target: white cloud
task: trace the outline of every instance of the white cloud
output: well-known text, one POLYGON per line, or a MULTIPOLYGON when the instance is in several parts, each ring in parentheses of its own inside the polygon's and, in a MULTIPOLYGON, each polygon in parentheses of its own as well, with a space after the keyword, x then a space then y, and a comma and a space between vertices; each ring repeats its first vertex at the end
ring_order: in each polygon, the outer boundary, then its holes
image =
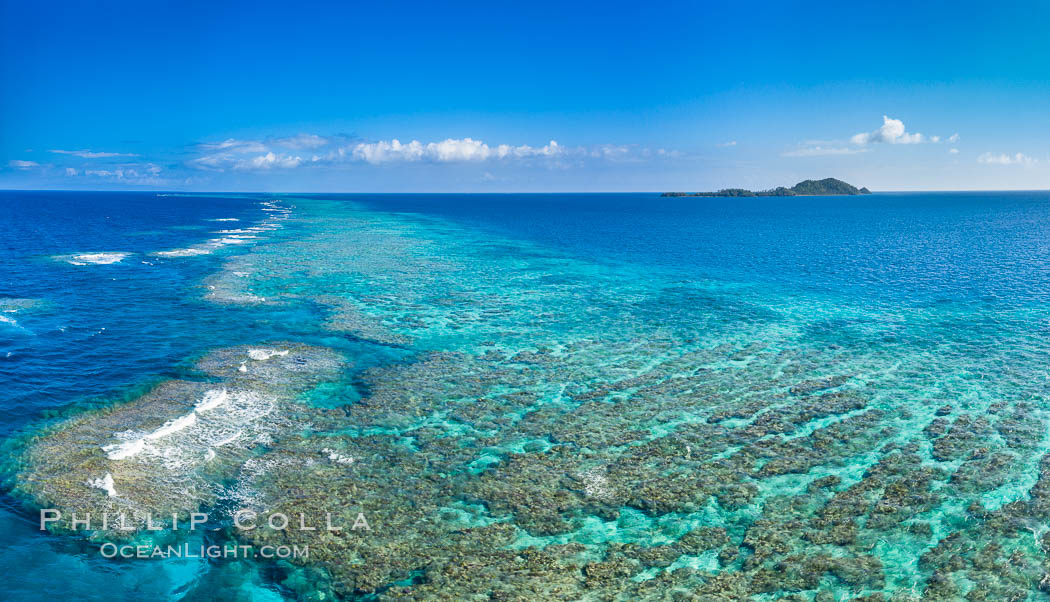
POLYGON ((785 157, 801 157, 855 154, 865 152, 866 149, 862 149, 843 147, 809 146, 786 152, 781 155, 785 157))
MULTIPOLYGON (((374 164, 395 161, 414 161, 423 158, 424 147, 420 142, 415 140, 403 145, 399 140, 394 139, 388 142, 382 141, 371 143, 359 143, 351 148, 351 157, 374 164)), ((345 153, 345 149, 339 149, 338 153, 341 157, 345 153)))
POLYGON ((58 154, 71 155, 83 158, 101 158, 124 157, 136 157, 140 155, 133 153, 107 152, 100 151, 85 150, 50 150, 49 152, 58 154))
POLYGON ((491 150, 485 143, 468 138, 454 139, 450 138, 440 142, 426 144, 424 156, 439 162, 453 162, 483 160, 491 156, 491 150))
POLYGON ((9 160, 9 166, 18 169, 29 169, 33 168, 40 167, 40 164, 34 161, 24 160, 9 160))
POLYGON ((551 157, 563 154, 566 150, 555 141, 551 140, 548 144, 541 147, 532 147, 528 145, 521 145, 513 147, 506 145, 499 145, 497 148, 497 156, 500 158, 512 157, 516 158, 537 157, 551 157))
POLYGON ((171 181, 157 176, 163 171, 161 167, 151 163, 144 164, 131 164, 105 169, 85 169, 80 172, 72 168, 66 168, 65 173, 69 176, 75 176, 81 174, 85 176, 105 179, 133 185, 160 185, 169 184, 171 181))
MULTIPOLYGON (((591 149, 589 155, 595 158, 603 158, 616 160, 626 158, 630 153, 630 148, 625 145, 612 145, 606 144, 591 149)), ((642 153, 645 154, 645 149, 642 153)))
MULTIPOLYGON (((545 161, 548 166, 567 166, 566 159, 586 160, 592 158, 612 161, 640 160, 654 155, 650 149, 619 145, 605 145, 590 147, 565 147, 553 140, 542 146, 500 144, 491 145, 481 140, 468 137, 426 142, 414 139, 404 143, 398 139, 348 142, 344 137, 302 133, 292 137, 255 140, 230 139, 197 145, 200 155, 187 161, 188 166, 205 171, 290 169, 311 166, 329 166, 352 163, 380 164, 422 162, 439 163, 478 163, 490 161, 545 161), (301 149, 313 151, 300 154, 301 149)), ((657 154, 664 156, 678 156, 678 152, 661 150, 657 154)))
POLYGON ((980 155, 977 159, 978 162, 986 164, 1005 165, 1033 165, 1039 161, 1021 153, 1017 153, 1013 155, 1001 154, 995 154, 987 152, 980 155))
POLYGON ((734 140, 732 141, 725 142, 717 145, 720 147, 732 147, 737 145, 737 141, 734 140))
POLYGON ((959 152, 960 151, 956 148, 950 148, 948 152, 951 154, 958 154, 959 152))
POLYGON ((333 141, 329 139, 315 134, 301 133, 293 136, 278 138, 268 138, 260 140, 230 138, 217 142, 202 143, 198 145, 201 149, 213 151, 222 151, 246 153, 265 153, 276 147, 295 149, 315 149, 328 145, 333 141))
POLYGON ((190 161, 189 165, 198 169, 210 171, 223 171, 228 168, 241 169, 250 169, 251 163, 256 157, 248 157, 249 154, 254 154, 264 157, 260 163, 266 163, 265 155, 271 152, 269 147, 260 141, 229 138, 223 141, 212 143, 203 143, 197 146, 207 153, 190 161))
POLYGON ((467 137, 462 139, 448 139, 438 142, 423 143, 415 139, 405 144, 396 139, 391 140, 356 144, 349 148, 349 152, 344 148, 339 149, 338 156, 342 157, 348 154, 351 158, 374 164, 398 161, 415 161, 426 160, 440 163, 482 161, 490 159, 518 159, 534 157, 552 157, 561 154, 564 149, 553 140, 543 147, 534 147, 527 145, 514 146, 502 144, 492 148, 484 142, 467 137))
POLYGON ((922 135, 918 133, 908 133, 902 121, 897 119, 892 119, 885 115, 883 116, 884 122, 881 127, 871 132, 855 134, 850 140, 853 144, 860 145, 882 142, 893 144, 910 144, 921 143, 923 139, 922 135))
MULTIPOLYGON (((849 143, 853 146, 847 146, 845 142, 840 140, 808 140, 801 142, 799 148, 782 153, 786 157, 802 157, 853 154, 866 151, 868 146, 876 143, 899 144, 917 144, 925 142, 940 142, 942 138, 938 136, 924 137, 921 133, 909 133, 901 120, 884 115, 882 126, 873 131, 858 133, 849 138, 849 143)), ((957 134, 948 139, 953 142, 959 138, 957 134)))
POLYGON ((261 152, 267 152, 268 149, 262 142, 253 140, 241 140, 230 138, 223 141, 215 143, 204 143, 199 146, 207 150, 225 150, 250 153, 261 152))
POLYGON ((232 155, 225 153, 219 153, 221 154, 206 155, 189 161, 189 165, 195 168, 208 171, 222 171, 233 159, 232 155))
POLYGON ((249 159, 239 161, 234 164, 233 168, 239 170, 282 168, 293 168, 299 166, 303 160, 298 156, 292 156, 284 154, 276 154, 271 151, 264 155, 260 155, 249 159))
POLYGON ((281 146, 293 149, 316 149, 327 145, 331 142, 323 137, 313 134, 301 133, 295 136, 273 140, 273 145, 281 146))
POLYGON ((952 144, 956 143, 959 139, 959 133, 955 133, 948 138, 948 142, 952 144))
POLYGON ((65 170, 65 174, 68 176, 75 176, 79 173, 78 172, 75 168, 67 167, 65 170))

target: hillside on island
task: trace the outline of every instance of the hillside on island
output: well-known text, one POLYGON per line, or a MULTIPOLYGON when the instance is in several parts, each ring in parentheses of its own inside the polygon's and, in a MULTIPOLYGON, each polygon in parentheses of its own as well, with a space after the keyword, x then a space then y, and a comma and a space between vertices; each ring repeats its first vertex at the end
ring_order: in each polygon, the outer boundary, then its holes
POLYGON ((669 197, 697 196, 702 197, 749 197, 772 196, 808 196, 872 194, 866 187, 857 188, 850 184, 834 178, 827 178, 820 180, 805 180, 790 188, 783 187, 757 192, 739 188, 723 189, 716 192, 696 192, 692 193, 678 192, 665 192, 660 196, 669 197))

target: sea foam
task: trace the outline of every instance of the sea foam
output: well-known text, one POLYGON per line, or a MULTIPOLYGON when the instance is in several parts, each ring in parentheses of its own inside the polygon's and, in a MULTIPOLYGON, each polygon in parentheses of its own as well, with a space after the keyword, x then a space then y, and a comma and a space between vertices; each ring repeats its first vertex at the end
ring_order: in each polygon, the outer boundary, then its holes
POLYGON ((353 457, 344 455, 330 448, 323 448, 321 453, 325 453, 330 460, 337 463, 345 465, 349 465, 353 464, 355 460, 353 457))
POLYGON ((163 257, 184 257, 211 254, 212 249, 191 247, 192 248, 177 249, 173 250, 154 252, 155 255, 163 257))
POLYGON ((56 259, 75 265, 81 266, 88 265, 105 265, 119 263, 124 259, 131 255, 131 253, 123 252, 100 252, 96 253, 86 253, 61 256, 57 256, 56 259))
POLYGON ((102 450, 106 453, 108 458, 112 460, 123 460, 134 456, 141 452, 145 449, 146 442, 144 438, 133 439, 122 443, 103 446, 102 450))
POLYGON ((114 479, 110 473, 106 473, 104 477, 99 478, 88 481, 89 486, 105 491, 109 497, 117 497, 118 495, 115 489, 114 479))
POLYGON ((148 442, 172 435, 196 424, 198 413, 207 412, 227 402, 231 398, 226 388, 209 390, 203 396, 196 404, 194 410, 184 415, 167 421, 160 427, 144 436, 126 441, 122 443, 103 446, 102 449, 110 460, 123 460, 134 456, 145 450, 148 442))
POLYGON ((279 351, 267 349, 248 349, 248 355, 252 360, 261 361, 266 361, 272 357, 287 356, 289 352, 288 350, 279 351))
POLYGON ((190 413, 168 421, 158 429, 146 435, 144 439, 151 440, 158 439, 173 434, 186 428, 196 423, 197 417, 195 412, 190 413))
POLYGON ((229 398, 229 392, 224 388, 220 389, 210 390, 206 392, 201 400, 195 405, 195 412, 204 412, 213 409, 226 402, 229 398))

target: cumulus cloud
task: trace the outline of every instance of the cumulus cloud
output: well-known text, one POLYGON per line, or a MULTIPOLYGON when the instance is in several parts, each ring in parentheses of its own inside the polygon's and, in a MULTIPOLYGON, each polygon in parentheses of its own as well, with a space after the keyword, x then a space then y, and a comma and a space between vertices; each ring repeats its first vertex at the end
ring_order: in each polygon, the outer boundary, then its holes
POLYGON ((67 167, 65 170, 65 174, 68 176, 76 176, 78 173, 77 169, 71 167, 67 167))
POLYGON ((482 141, 470 138, 452 139, 426 143, 415 140, 404 143, 396 139, 336 145, 334 140, 311 134, 301 134, 295 137, 262 141, 228 139, 221 142, 199 145, 206 153, 190 162, 191 166, 205 170, 222 171, 226 169, 241 170, 264 170, 278 168, 290 169, 306 164, 328 164, 344 162, 363 162, 371 164, 424 161, 439 163, 470 162, 559 156, 565 150, 554 140, 541 147, 502 144, 491 146, 482 141), (323 149, 308 158, 293 153, 280 151, 281 147, 288 149, 323 149))
POLYGON ((948 152, 951 154, 958 154, 959 152, 960 151, 956 148, 950 148, 948 152))
POLYGON ((349 154, 352 158, 374 164, 396 161, 414 161, 427 160, 440 163, 457 162, 484 161, 490 159, 498 159, 540 157, 552 157, 560 154, 563 150, 556 141, 550 141, 547 145, 540 147, 525 145, 514 146, 503 144, 493 147, 483 142, 469 138, 449 139, 438 142, 422 143, 416 139, 404 144, 397 140, 359 143, 351 147, 349 154))
POLYGON ((303 163, 304 159, 300 156, 283 153, 276 153, 270 150, 263 149, 260 155, 255 152, 244 154, 225 152, 205 155, 189 161, 190 166, 201 170, 222 172, 228 169, 237 171, 268 170, 279 168, 288 169, 297 167, 303 163))
POLYGON ((952 144, 956 143, 959 139, 959 133, 955 133, 948 138, 948 142, 952 144))
POLYGON ((850 140, 853 144, 860 145, 883 142, 893 144, 914 144, 923 142, 923 136, 918 133, 908 133, 902 121, 883 115, 884 124, 881 127, 871 132, 860 133, 852 136, 850 140))
POLYGON ((40 164, 34 161, 24 160, 12 160, 8 163, 10 167, 18 169, 29 169, 33 168, 40 167, 40 164))
MULTIPOLYGON (((940 142, 941 136, 924 137, 921 133, 909 133, 901 120, 884 115, 882 126, 873 131, 854 134, 849 140, 849 144, 843 141, 812 140, 801 142, 800 148, 781 153, 786 157, 805 157, 835 155, 847 155, 865 151, 870 145, 878 143, 897 144, 916 144, 924 142, 940 142)), ((953 135, 948 141, 953 142, 958 139, 958 135, 953 135)))
MULTIPOLYGON (((566 147, 553 140, 542 146, 501 144, 491 144, 470 137, 456 138, 427 142, 414 139, 406 142, 397 139, 366 141, 350 141, 342 136, 322 136, 306 133, 286 138, 271 138, 255 140, 231 139, 197 145, 199 155, 187 161, 188 166, 201 170, 219 172, 229 170, 269 170, 330 166, 359 163, 375 165, 398 163, 428 163, 441 164, 519 161, 544 162, 550 166, 567 166, 571 160, 579 161, 595 159, 614 161, 640 160, 653 155, 652 150, 620 145, 603 145, 591 147, 566 147)), ((660 149, 657 154, 664 156, 677 156, 677 152, 660 149)))
POLYGON ((539 157, 554 157, 565 153, 565 149, 559 145, 556 141, 552 140, 542 147, 534 147, 527 145, 512 146, 504 145, 497 146, 497 154, 498 158, 503 158, 512 157, 516 158, 539 157))
POLYGON ((303 160, 298 156, 292 156, 284 154, 276 154, 271 151, 263 155, 257 156, 247 160, 243 160, 238 162, 234 165, 234 169, 270 169, 275 167, 282 168, 294 168, 301 164, 303 160))
POLYGON ((808 146, 783 153, 782 156, 787 157, 802 157, 855 154, 865 152, 866 149, 861 148, 839 147, 832 147, 818 145, 814 146, 808 146))
POLYGON ((1027 156, 1021 153, 1017 153, 1013 155, 1009 155, 1004 153, 996 154, 989 152, 981 154, 977 159, 978 162, 986 164, 1003 165, 1031 165, 1037 163, 1038 160, 1027 156))
POLYGON ((62 150, 55 149, 48 151, 52 153, 75 156, 89 159, 102 158, 125 157, 136 157, 140 155, 133 153, 107 152, 103 151, 93 151, 85 149, 81 150, 62 150))
MULTIPOLYGON (((380 141, 372 143, 359 143, 349 149, 349 155, 353 158, 375 164, 393 161, 415 161, 423 158, 424 146, 419 142, 414 140, 406 144, 402 144, 397 138, 390 141, 380 141)), ((339 148, 337 154, 341 157, 347 155, 347 148, 339 148)))
MULTIPOLYGON (((440 162, 455 162, 484 160, 490 157, 492 153, 490 148, 483 142, 469 138, 455 139, 450 138, 436 143, 430 143, 425 146, 424 157, 440 162)), ((419 145, 418 141, 413 141, 413 145, 419 145)))

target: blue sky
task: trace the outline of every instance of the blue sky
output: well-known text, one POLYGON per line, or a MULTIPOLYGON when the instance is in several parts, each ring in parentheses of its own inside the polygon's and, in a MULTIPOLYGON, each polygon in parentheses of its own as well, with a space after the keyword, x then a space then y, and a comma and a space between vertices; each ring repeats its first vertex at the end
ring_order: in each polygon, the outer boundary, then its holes
POLYGON ((0 0, 0 188, 330 191, 564 191, 699 190, 731 186, 763 188, 832 175, 877 190, 1050 189, 1050 6, 1044 3, 738 2, 639 3, 495 2, 31 2, 0 0))

